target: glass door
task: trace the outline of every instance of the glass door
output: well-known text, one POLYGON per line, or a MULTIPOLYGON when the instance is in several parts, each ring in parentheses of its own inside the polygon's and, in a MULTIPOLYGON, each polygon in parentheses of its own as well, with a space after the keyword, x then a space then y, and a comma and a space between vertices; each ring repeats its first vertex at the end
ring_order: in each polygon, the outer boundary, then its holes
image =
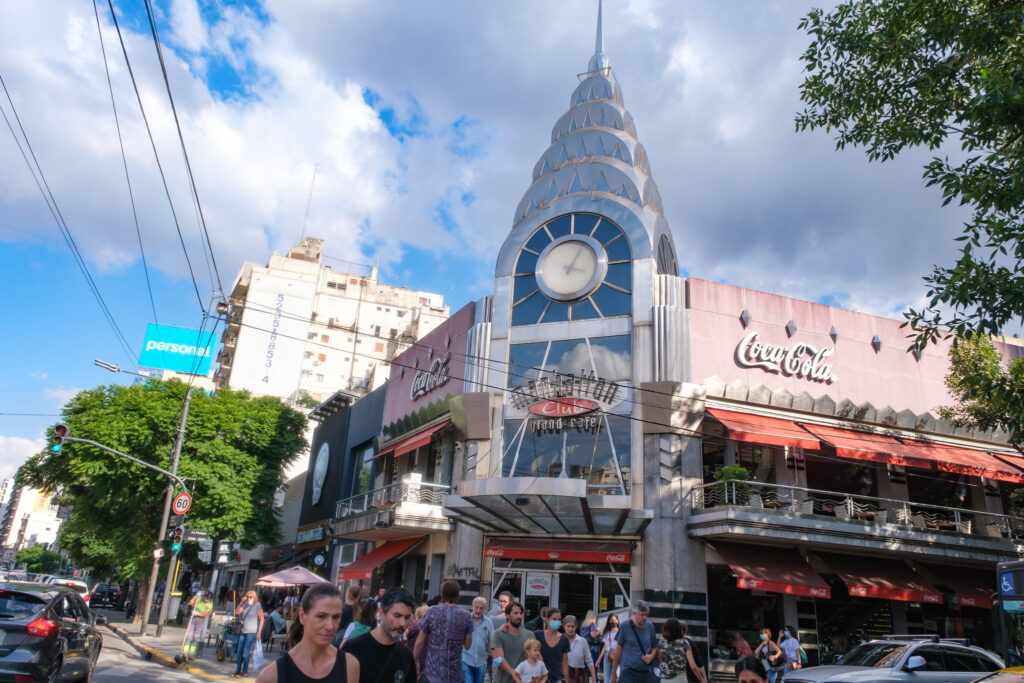
POLYGON ((627 610, 630 606, 629 592, 630 588, 630 578, 599 576, 597 580, 597 612, 599 617, 605 616, 610 613, 627 610))
POLYGON ((524 608, 524 625, 531 630, 537 630, 543 628, 543 621, 541 617, 541 611, 546 607, 553 604, 553 599, 557 594, 557 588, 556 583, 559 575, 548 572, 527 571, 525 575, 523 604, 524 608))

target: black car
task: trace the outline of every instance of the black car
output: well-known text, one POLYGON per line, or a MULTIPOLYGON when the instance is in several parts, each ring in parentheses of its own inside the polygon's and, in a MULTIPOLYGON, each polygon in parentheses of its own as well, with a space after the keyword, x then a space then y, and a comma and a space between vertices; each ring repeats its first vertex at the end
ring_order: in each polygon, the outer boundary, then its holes
POLYGON ((0 582, 0 680, 79 681, 86 683, 90 680, 102 645, 102 637, 96 627, 107 623, 105 618, 92 612, 76 590, 63 586, 13 581, 0 582))
POLYGON ((121 594, 120 587, 116 584, 97 584, 93 588, 89 602, 91 607, 96 608, 106 606, 116 606, 121 594))

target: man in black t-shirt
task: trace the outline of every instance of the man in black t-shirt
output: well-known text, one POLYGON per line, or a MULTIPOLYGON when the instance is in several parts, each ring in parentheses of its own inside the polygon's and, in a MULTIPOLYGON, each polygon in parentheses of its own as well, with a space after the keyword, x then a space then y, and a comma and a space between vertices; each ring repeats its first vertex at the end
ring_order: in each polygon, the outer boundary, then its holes
POLYGON ((399 642, 403 635, 413 614, 415 603, 411 596, 403 589, 394 588, 385 592, 379 603, 380 617, 379 625, 369 632, 346 641, 341 650, 353 656, 347 658, 347 679, 349 683, 414 683, 416 678, 416 666, 411 650, 399 642))

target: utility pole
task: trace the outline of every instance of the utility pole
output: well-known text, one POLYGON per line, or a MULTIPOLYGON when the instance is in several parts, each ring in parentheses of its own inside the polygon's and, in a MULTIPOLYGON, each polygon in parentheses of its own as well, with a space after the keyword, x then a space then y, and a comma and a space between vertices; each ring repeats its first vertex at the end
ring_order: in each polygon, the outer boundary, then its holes
MULTIPOLYGON (((191 397, 191 390, 187 390, 179 426, 171 456, 170 471, 176 477, 191 397)), ((142 626, 138 635, 145 635, 148 626, 149 616, 152 606, 158 578, 160 559, 158 552, 154 552, 154 559, 145 608, 142 614, 142 626)), ((156 551, 161 550, 161 545, 166 535, 175 486, 173 480, 167 489, 161 524, 159 528, 156 551)), ((165 585, 164 596, 157 624, 156 636, 160 637, 163 633, 172 585, 165 585)), ((169 572, 168 580, 172 579, 169 572)))

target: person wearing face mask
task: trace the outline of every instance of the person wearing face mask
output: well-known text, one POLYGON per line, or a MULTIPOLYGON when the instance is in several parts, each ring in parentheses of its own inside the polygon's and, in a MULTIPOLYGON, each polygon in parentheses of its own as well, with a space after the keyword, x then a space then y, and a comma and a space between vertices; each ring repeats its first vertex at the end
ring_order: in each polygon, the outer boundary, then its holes
POLYGON ((232 678, 245 678, 248 674, 248 670, 253 648, 257 642, 258 634, 262 632, 265 617, 257 595, 255 591, 251 590, 245 594, 245 601, 235 609, 235 614, 242 624, 242 628, 237 643, 237 656, 236 671, 232 674, 232 678))
POLYGON ((779 644, 785 656, 785 673, 800 669, 802 665, 800 653, 801 649, 796 634, 796 630, 789 626, 783 628, 783 636, 779 644))
POLYGON ((534 636, 541 644, 541 654, 548 671, 548 683, 554 683, 558 681, 568 681, 568 662, 569 642, 566 636, 559 631, 561 627, 561 612, 557 606, 550 606, 544 609, 541 615, 545 625, 544 630, 534 631, 534 636))
POLYGON ((612 659, 612 653, 616 647, 616 638, 619 628, 619 620, 617 615, 612 614, 607 619, 601 635, 602 643, 602 648, 597 659, 596 666, 601 669, 604 683, 610 683, 611 679, 612 659))
POLYGON ((783 652, 779 647, 772 639, 770 629, 765 628, 760 630, 760 641, 757 647, 754 651, 754 656, 759 659, 766 674, 768 683, 775 683, 777 673, 775 669, 777 665, 784 662, 783 652))

